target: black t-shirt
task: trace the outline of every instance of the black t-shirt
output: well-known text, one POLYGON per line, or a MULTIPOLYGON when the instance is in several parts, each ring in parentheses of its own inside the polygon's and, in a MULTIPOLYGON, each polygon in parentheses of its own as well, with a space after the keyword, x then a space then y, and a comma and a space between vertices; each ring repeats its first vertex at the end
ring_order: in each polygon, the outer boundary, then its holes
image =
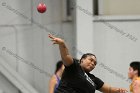
POLYGON ((65 66, 65 69, 63 73, 61 81, 55 93, 95 93, 95 90, 97 90, 101 88, 103 86, 104 82, 98 78, 93 75, 94 74, 87 73, 87 74, 90 78, 95 84, 95 86, 94 86, 87 80, 85 76, 85 72, 82 69, 80 65, 77 60, 73 59, 73 64, 69 66, 65 66))

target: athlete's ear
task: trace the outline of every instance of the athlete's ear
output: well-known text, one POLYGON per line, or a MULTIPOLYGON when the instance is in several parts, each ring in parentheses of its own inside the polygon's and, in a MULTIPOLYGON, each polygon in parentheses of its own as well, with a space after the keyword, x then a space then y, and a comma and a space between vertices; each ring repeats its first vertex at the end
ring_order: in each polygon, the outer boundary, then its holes
POLYGON ((83 59, 82 58, 80 63, 83 63, 83 59))

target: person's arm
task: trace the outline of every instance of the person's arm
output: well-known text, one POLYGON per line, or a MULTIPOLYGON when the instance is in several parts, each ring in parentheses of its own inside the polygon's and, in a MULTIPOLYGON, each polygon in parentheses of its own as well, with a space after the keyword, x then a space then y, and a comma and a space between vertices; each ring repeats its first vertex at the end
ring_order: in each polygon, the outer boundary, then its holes
POLYGON ((102 88, 98 90, 104 93, 124 93, 129 92, 125 89, 112 87, 106 84, 105 84, 101 87, 102 88))
POLYGON ((49 39, 50 37, 53 43, 54 44, 58 44, 59 45, 59 49, 60 51, 61 57, 65 66, 69 66, 73 63, 73 59, 71 55, 70 55, 66 46, 64 40, 63 40, 60 38, 55 37, 50 34, 49 35, 49 39))
POLYGON ((135 80, 132 87, 133 87, 133 93, 140 93, 140 80, 135 80))
POLYGON ((55 89, 55 87, 57 83, 56 77, 53 75, 50 80, 49 85, 49 93, 54 93, 55 89))

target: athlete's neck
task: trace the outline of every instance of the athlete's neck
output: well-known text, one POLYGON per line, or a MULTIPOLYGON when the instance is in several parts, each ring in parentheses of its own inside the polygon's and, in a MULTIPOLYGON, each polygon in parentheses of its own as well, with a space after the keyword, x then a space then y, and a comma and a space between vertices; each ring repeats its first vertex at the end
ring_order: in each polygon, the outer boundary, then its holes
POLYGON ((137 77, 138 79, 138 75, 135 75, 132 80, 133 82, 137 77))
POLYGON ((60 79, 62 76, 62 71, 60 70, 59 69, 56 73, 56 74, 60 79))

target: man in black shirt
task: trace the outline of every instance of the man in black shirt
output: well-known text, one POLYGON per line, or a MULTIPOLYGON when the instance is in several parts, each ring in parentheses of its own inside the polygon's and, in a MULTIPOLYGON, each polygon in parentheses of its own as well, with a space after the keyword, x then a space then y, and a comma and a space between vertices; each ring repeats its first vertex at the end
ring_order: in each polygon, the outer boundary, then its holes
POLYGON ((120 88, 114 88, 109 86, 103 82, 103 81, 96 77, 92 74, 88 73, 91 71, 95 68, 96 64, 96 56, 93 54, 89 53, 85 54, 81 57, 80 61, 77 60, 72 58, 72 57, 68 52, 68 50, 63 40, 59 38, 57 38, 51 35, 49 35, 49 38, 51 38, 54 44, 58 44, 59 46, 61 57, 65 66, 65 69, 63 73, 61 81, 57 90, 55 93, 95 93, 95 90, 98 90, 105 93, 123 93, 127 92, 127 90, 120 88))

